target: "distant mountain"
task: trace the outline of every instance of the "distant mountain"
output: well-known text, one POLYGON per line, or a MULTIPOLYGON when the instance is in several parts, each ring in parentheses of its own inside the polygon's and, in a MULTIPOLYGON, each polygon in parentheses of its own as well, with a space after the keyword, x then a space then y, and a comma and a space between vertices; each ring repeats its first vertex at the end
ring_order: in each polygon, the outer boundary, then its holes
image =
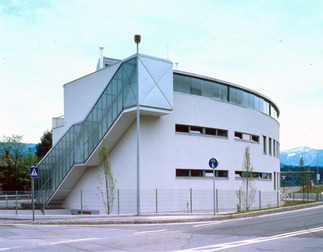
POLYGON ((308 147, 297 147, 295 148, 281 151, 280 154, 280 161, 281 165, 287 165, 298 166, 301 156, 303 156, 304 164, 306 166, 323 166, 323 150, 321 149, 315 149, 308 147))

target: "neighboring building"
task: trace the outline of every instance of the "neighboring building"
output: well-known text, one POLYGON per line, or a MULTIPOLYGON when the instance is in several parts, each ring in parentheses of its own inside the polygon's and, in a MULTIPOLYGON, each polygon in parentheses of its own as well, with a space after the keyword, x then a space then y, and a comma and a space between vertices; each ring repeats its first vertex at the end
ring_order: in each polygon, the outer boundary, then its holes
MULTIPOLYGON (((102 57, 97 65, 100 70, 64 85, 64 117, 53 118, 53 148, 39 165, 39 191, 43 193, 42 200, 49 204, 57 199, 64 199, 62 206, 66 208, 79 208, 76 200, 80 189, 97 191, 102 171, 99 164, 98 151, 104 141, 109 151, 109 160, 120 191, 128 190, 128 201, 134 203, 129 212, 135 212, 137 180, 137 135, 136 124, 137 94, 139 90, 140 127, 140 172, 141 212, 149 212, 151 207, 147 202, 148 197, 154 198, 154 189, 189 190, 204 192, 212 190, 212 171, 207 164, 213 156, 220 162, 216 170, 216 189, 238 191, 243 179, 242 165, 245 148, 250 145, 251 161, 254 169, 253 180, 257 189, 263 192, 277 192, 279 185, 279 124, 277 120, 279 116, 279 109, 272 100, 252 90, 221 80, 175 70, 171 61, 139 54, 121 61, 102 57)), ((176 196, 171 204, 173 209, 182 209, 180 196, 176 196)), ((88 206, 91 210, 96 206, 88 206)))

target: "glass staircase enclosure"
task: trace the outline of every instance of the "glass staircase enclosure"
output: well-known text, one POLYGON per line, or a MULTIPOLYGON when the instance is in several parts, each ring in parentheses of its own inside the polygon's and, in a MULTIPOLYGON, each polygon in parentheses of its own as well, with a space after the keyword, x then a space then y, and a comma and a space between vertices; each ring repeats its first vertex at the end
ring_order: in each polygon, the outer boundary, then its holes
POLYGON ((94 106, 82 122, 72 125, 69 129, 57 143, 38 164, 39 172, 38 184, 37 203, 45 204, 47 205, 66 176, 74 165, 80 164, 84 164, 111 127, 115 121, 124 109, 135 106, 137 102, 138 81, 137 58, 136 56, 120 63, 119 67, 94 106))

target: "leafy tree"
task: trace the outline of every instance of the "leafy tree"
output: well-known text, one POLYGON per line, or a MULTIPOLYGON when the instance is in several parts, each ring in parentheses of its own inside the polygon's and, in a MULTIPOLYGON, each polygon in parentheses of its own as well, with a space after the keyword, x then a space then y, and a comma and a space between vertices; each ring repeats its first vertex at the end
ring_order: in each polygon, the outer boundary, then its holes
POLYGON ((41 138, 41 142, 36 145, 36 155, 40 161, 52 147, 52 132, 50 131, 45 131, 42 136, 41 138))
POLYGON ((256 189, 253 185, 253 181, 252 177, 253 167, 251 163, 250 153, 250 149, 248 145, 245 150, 244 157, 242 165, 242 173, 243 183, 240 187, 238 194, 239 199, 246 210, 250 210, 250 208, 253 204, 255 200, 256 193, 256 189))
POLYGON ((301 156, 299 164, 298 175, 300 180, 301 188, 301 192, 303 192, 303 201, 305 196, 304 194, 305 192, 309 193, 311 189, 311 173, 309 167, 304 167, 304 161, 302 156, 301 156))
POLYGON ((113 206, 114 201, 116 193, 116 179, 114 179, 110 163, 108 159, 108 151, 107 146, 103 144, 99 152, 99 156, 104 175, 104 185, 100 176, 100 186, 97 187, 106 209, 106 213, 109 214, 112 212, 113 206), (101 188, 105 188, 104 190, 101 188))
POLYGON ((30 190, 30 185, 29 168, 36 160, 36 159, 30 148, 26 153, 26 147, 25 143, 22 143, 22 136, 14 135, 10 137, 4 137, 0 144, 0 182, 1 190, 6 191, 26 190, 30 190))

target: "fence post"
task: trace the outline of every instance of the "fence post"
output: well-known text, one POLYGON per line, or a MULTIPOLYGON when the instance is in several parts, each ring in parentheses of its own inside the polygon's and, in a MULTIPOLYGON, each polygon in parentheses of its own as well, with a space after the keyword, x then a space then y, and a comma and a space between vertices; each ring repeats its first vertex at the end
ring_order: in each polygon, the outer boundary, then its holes
POLYGON ((45 209, 46 205, 45 201, 46 197, 45 193, 46 193, 45 189, 44 188, 43 195, 43 215, 45 215, 45 209))
POLYGON ((117 189, 117 193, 118 203, 117 201, 118 205, 118 215, 120 215, 120 198, 119 189, 117 189))
POLYGON ((190 213, 192 213, 192 188, 190 188, 190 213))
POLYGON ((83 201, 82 188, 81 191, 81 215, 83 215, 83 201))
POLYGON ((295 192, 293 192, 293 206, 295 203, 295 192))
POLYGON ((261 190, 259 190, 259 209, 261 209, 261 190))
POLYGON ((6 208, 8 208, 8 195, 6 193, 5 197, 6 203, 6 208))
POLYGON ((241 203, 241 188, 239 191, 239 213, 241 210, 241 206, 242 208, 241 203))
POLYGON ((216 211, 218 214, 218 202, 219 204, 218 199, 218 189, 216 189, 216 211))
POLYGON ((17 200, 18 194, 16 190, 16 216, 18 212, 18 204, 17 200))
POLYGON ((156 205, 156 215, 158 212, 158 190, 156 187, 155 191, 156 205))
POLYGON ((280 206, 279 201, 279 191, 277 191, 277 207, 279 207, 280 206))

